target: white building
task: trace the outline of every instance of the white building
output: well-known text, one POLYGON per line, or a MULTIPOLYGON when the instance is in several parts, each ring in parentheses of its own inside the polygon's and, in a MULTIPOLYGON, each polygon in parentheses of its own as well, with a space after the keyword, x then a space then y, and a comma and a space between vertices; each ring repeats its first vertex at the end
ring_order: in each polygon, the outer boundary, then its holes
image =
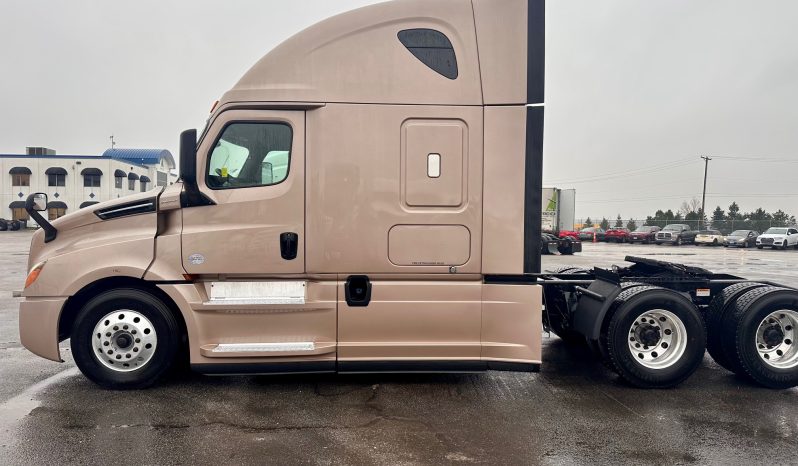
POLYGON ((24 208, 25 201, 30 193, 41 192, 48 194, 48 215, 50 220, 99 202, 149 190, 156 186, 165 186, 177 180, 175 161, 171 153, 166 150, 134 149, 110 149, 100 156, 74 155, 55 155, 54 151, 42 148, 28 148, 26 155, 0 154, 0 218, 12 220, 28 220, 28 215, 24 208))

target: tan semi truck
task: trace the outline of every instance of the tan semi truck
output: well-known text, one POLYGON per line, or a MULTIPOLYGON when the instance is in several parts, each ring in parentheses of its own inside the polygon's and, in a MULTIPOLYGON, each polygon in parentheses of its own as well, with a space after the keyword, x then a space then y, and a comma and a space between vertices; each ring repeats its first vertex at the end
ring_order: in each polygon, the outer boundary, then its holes
POLYGON ((567 340, 586 343, 627 381, 641 387, 668 387, 684 381, 699 365, 706 349, 726 367, 770 387, 792 387, 798 380, 798 351, 792 342, 798 322, 798 294, 793 290, 678 265, 627 257, 633 266, 593 271, 571 269, 541 274, 540 262, 544 71, 544 0, 403 0, 374 5, 328 19, 292 37, 258 61, 218 103, 199 137, 194 129, 181 134, 180 183, 93 206, 51 222, 42 217, 46 195, 30 195, 26 208, 42 227, 33 237, 20 319, 21 341, 32 353, 61 362, 59 342, 69 338, 76 364, 88 378, 107 388, 147 387, 187 358, 195 371, 212 374, 319 372, 537 370, 541 363, 541 323, 567 340))

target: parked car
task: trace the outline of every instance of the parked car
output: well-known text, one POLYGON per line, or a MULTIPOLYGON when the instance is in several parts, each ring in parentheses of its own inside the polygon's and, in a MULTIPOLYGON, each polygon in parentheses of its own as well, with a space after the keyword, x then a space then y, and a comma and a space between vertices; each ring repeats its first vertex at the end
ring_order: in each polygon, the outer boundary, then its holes
POLYGON ((606 231, 605 238, 607 242, 612 242, 625 243, 630 241, 630 235, 631 233, 629 229, 625 228, 617 227, 619 228, 612 228, 606 231))
POLYGON ((756 240, 760 233, 753 230, 736 230, 726 237, 724 243, 724 247, 740 247, 747 248, 756 246, 756 240))
POLYGON ((658 226, 639 226, 635 231, 630 234, 630 238, 629 240, 631 243, 640 242, 644 244, 650 244, 656 240, 656 235, 662 228, 658 226))
POLYGON ((724 244, 725 238, 720 231, 716 230, 701 230, 696 234, 695 239, 695 245, 707 245, 718 246, 724 244))
POLYGON ((757 249, 762 249, 766 247, 786 249, 790 247, 794 247, 798 249, 798 227, 773 227, 768 229, 765 233, 759 236, 756 240, 757 249))
POLYGON ((579 235, 579 239, 583 241, 594 241, 594 236, 596 241, 605 241, 605 232, 602 228, 590 227, 580 230, 579 235))
POLYGON ((559 238, 563 239, 564 238, 571 238, 575 240, 579 240, 579 233, 578 231, 568 230, 561 230, 559 233, 559 238))
POLYGON ((697 232, 691 229, 689 225, 685 224, 669 224, 659 232, 656 234, 656 244, 672 244, 678 246, 684 244, 694 244, 697 232))

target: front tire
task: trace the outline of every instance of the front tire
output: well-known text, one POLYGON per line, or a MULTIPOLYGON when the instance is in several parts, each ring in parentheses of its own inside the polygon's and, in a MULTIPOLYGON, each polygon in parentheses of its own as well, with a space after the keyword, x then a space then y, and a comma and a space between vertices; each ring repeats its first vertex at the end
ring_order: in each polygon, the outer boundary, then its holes
POLYGON ((637 287, 622 292, 616 301, 618 305, 611 317, 602 340, 606 343, 606 353, 613 367, 620 376, 629 383, 640 388, 666 388, 676 386, 692 375, 702 362, 706 344, 706 332, 703 319, 691 301, 678 293, 661 288, 637 287))
POLYGON ((130 288, 107 291, 91 299, 78 314, 71 335, 71 346, 76 364, 85 376, 102 387, 113 389, 141 389, 151 386, 164 376, 174 365, 180 346, 180 326, 169 307, 154 295, 144 291, 130 288))

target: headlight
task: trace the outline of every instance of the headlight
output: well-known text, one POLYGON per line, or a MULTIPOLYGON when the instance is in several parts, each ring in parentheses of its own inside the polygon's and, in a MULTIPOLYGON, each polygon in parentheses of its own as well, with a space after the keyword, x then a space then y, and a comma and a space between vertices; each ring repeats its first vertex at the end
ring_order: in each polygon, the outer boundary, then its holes
POLYGON ((34 283, 38 278, 42 270, 46 263, 46 260, 35 265, 30 271, 27 277, 24 288, 26 289, 34 283))

